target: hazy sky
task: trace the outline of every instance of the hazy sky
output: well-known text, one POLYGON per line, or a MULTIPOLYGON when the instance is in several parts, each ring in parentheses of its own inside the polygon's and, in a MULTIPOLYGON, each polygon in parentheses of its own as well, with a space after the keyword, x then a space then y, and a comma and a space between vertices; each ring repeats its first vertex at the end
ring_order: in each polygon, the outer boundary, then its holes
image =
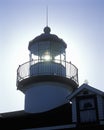
POLYGON ((43 29, 46 25, 46 7, 48 4, 49 15, 48 20, 48 24, 51 28, 51 33, 58 35, 61 38, 67 43, 67 47, 66 51, 67 57, 67 61, 71 61, 78 68, 79 72, 79 85, 83 84, 85 80, 88 80, 90 86, 94 87, 103 91, 104 91, 104 32, 104 0, 0 0, 0 63, 0 113, 12 111, 23 110, 24 108, 24 94, 18 90, 17 91, 16 84, 16 76, 17 76, 16 72, 19 65, 29 60, 29 56, 28 45, 29 41, 42 33, 43 33, 43 29))

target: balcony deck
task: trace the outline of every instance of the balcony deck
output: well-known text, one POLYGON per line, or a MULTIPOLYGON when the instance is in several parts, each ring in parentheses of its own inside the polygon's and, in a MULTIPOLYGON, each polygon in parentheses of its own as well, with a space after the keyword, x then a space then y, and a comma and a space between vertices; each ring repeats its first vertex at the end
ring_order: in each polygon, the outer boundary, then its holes
POLYGON ((78 84, 78 71, 77 67, 72 64, 71 62, 56 60, 56 59, 53 61, 54 60, 50 61, 45 61, 42 59, 40 60, 35 60, 29 61, 19 66, 17 70, 17 85, 18 87, 18 83, 19 83, 28 78, 31 78, 35 76, 46 76, 44 75, 57 76, 64 77, 65 79, 65 77, 72 80, 77 84, 78 84))

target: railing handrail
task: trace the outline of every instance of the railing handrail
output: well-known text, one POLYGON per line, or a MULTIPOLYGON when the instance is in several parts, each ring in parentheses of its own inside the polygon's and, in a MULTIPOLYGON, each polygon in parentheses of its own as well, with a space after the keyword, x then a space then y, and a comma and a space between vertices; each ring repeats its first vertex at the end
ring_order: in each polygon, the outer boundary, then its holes
MULTIPOLYGON (((42 63, 42 67, 43 65, 45 69, 47 69, 46 62, 51 64, 50 65, 50 67, 49 65, 50 69, 54 70, 52 69, 54 69, 52 65, 52 63, 54 63, 58 65, 60 64, 61 65, 64 67, 66 72, 65 71, 65 75, 64 75, 60 73, 57 74, 56 72, 56 75, 68 78, 70 78, 76 82, 78 85, 78 70, 76 66, 70 62, 65 61, 63 60, 59 60, 57 59, 48 61, 44 61, 44 59, 37 59, 29 61, 28 61, 20 65, 19 66, 17 70, 17 83, 20 82, 25 79, 30 77, 35 76, 42 75, 38 73, 37 74, 33 73, 33 75, 30 75, 30 67, 32 67, 34 65, 38 64, 39 67, 39 63, 42 63)), ((50 73, 49 73, 49 75, 55 75, 50 73)), ((46 74, 44 70, 44 75, 46 74)), ((55 69, 59 69, 57 68, 55 68, 55 69)), ((61 71, 63 70, 58 70, 61 71)))

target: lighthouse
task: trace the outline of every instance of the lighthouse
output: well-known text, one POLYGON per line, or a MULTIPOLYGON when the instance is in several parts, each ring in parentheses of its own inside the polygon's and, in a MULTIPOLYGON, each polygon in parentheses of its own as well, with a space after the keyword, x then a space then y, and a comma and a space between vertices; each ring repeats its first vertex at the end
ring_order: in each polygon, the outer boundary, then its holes
POLYGON ((47 26, 43 29, 43 33, 38 36, 36 36, 33 40, 29 41, 28 49, 30 53, 29 54, 29 61, 24 63, 17 68, 17 89, 21 91, 25 94, 25 101, 24 110, 29 113, 39 113, 48 111, 64 104, 67 102, 66 98, 74 91, 78 88, 78 71, 77 67, 70 62, 66 61, 66 51, 67 45, 64 41, 64 40, 60 38, 56 35, 55 34, 51 34, 51 28, 47 26))

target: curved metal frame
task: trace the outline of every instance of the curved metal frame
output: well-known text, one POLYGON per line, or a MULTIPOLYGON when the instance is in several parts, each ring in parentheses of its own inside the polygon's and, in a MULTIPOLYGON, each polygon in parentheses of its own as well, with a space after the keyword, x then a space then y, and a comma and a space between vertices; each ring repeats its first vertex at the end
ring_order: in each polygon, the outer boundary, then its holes
POLYGON ((40 60, 42 61, 36 60, 34 60, 23 63, 25 64, 19 65, 19 66, 17 70, 17 84, 23 80, 27 78, 31 78, 33 76, 43 75, 47 75, 47 67, 46 62, 50 63, 49 64, 49 67, 48 69, 50 69, 49 73, 48 71, 48 75, 54 75, 64 77, 71 79, 77 83, 78 85, 78 71, 77 67, 70 62, 58 60, 55 59, 54 61, 53 60, 51 61, 44 61, 44 59, 40 60), (31 76, 30 72, 30 68, 34 65, 38 64, 41 63, 42 63, 42 68, 44 65, 44 73, 39 73, 39 70, 40 68, 37 69, 37 73, 33 73, 31 76), (52 65, 52 63, 53 61, 56 65, 57 63, 56 69, 55 67, 55 69, 60 73, 53 74, 55 73, 51 73, 53 70, 54 69, 52 65), (65 69, 66 70, 65 75, 63 75, 62 70, 63 69, 59 69, 59 67, 58 67, 59 65, 63 66, 65 69))

